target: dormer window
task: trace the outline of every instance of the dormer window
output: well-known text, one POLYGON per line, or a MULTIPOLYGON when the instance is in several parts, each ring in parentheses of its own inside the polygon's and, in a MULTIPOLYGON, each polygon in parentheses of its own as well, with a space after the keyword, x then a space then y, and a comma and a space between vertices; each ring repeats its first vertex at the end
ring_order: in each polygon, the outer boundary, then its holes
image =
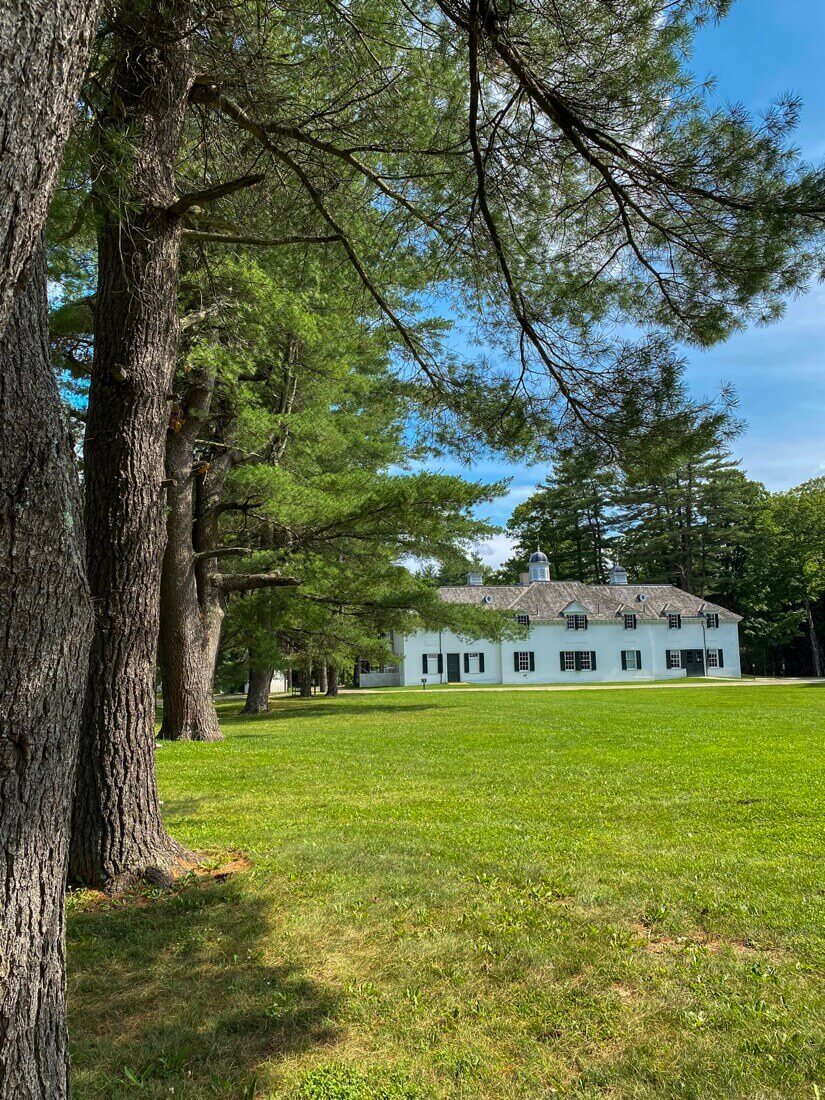
POLYGON ((519 625, 526 626, 530 626, 530 616, 527 614, 521 613, 516 615, 516 620, 519 625))
POLYGON ((623 616, 624 630, 635 630, 637 627, 637 616, 633 613, 625 613, 623 616))
POLYGON ((569 630, 586 630, 588 625, 587 615, 576 613, 575 614, 566 614, 566 628, 569 630))
POLYGON ((706 619, 706 626, 709 628, 719 628, 719 617, 718 613, 712 613, 708 612, 705 617, 706 619))
POLYGON ((681 615, 678 613, 668 613, 667 617, 668 621, 668 629, 681 629, 681 615))

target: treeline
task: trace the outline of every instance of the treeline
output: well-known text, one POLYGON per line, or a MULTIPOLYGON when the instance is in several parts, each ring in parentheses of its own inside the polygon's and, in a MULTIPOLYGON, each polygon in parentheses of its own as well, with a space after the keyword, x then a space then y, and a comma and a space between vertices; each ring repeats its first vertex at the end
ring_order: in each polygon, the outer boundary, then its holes
POLYGON ((527 554, 539 544, 550 559, 552 577, 606 584, 611 563, 617 560, 628 569, 631 583, 669 583, 718 603, 742 615, 741 633, 743 669, 763 675, 823 675, 823 640, 825 636, 825 478, 814 479, 786 492, 771 493, 760 483, 747 478, 717 429, 708 436, 702 431, 677 455, 655 451, 639 454, 631 468, 601 459, 599 450, 585 444, 561 451, 550 476, 514 511, 507 528, 516 540, 517 552, 501 569, 502 580, 515 581, 527 554))
POLYGON ((754 122, 739 109, 712 109, 684 65, 703 2, 556 5, 530 2, 237 3, 34 1, 0 9, 0 456, 0 718, 0 1096, 61 1100, 69 1094, 62 927, 65 877, 115 893, 144 880, 166 887, 195 857, 165 830, 154 770, 157 667, 163 671, 165 737, 219 738, 210 692, 220 634, 261 668, 281 658, 334 665, 392 624, 456 615, 399 564, 407 554, 434 557, 453 570, 467 540, 484 531, 471 515, 486 490, 455 479, 409 472, 424 448, 556 448, 581 431, 616 449, 649 436, 662 421, 677 444, 678 340, 712 345, 752 318, 770 319, 818 267, 825 178, 793 150, 793 99, 754 122), (478 341, 459 356, 439 306, 447 295, 478 341), (61 397, 72 405, 76 429, 66 428, 61 397), (498 350, 491 363, 477 344, 498 350))

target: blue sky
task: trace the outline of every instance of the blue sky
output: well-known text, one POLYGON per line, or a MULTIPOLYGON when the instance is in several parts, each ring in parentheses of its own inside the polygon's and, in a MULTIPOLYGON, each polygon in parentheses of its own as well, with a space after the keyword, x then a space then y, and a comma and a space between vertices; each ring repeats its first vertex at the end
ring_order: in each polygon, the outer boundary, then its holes
MULTIPOLYGON (((764 482, 770 489, 784 489, 825 471, 825 286, 817 285, 805 296, 789 302, 784 319, 769 328, 751 328, 711 351, 688 350, 688 381, 695 394, 705 396, 717 393, 721 383, 732 383, 740 398, 739 413, 747 423, 746 433, 733 446, 750 476, 764 482)), ((820 162, 825 156, 825 2, 821 0, 738 0, 727 18, 720 24, 703 28, 696 38, 693 64, 698 77, 716 76, 716 96, 724 102, 740 102, 755 113, 767 107, 774 98, 790 90, 803 98, 803 108, 796 141, 807 159, 820 162)), ((509 495, 483 512, 503 525, 515 505, 528 496, 544 469, 504 465, 491 460, 475 464, 471 475, 483 481, 512 478, 509 495)), ((485 560, 494 566, 508 554, 509 542, 502 535, 481 550, 485 560)), ((459 471, 460 467, 441 462, 438 467, 459 471)))

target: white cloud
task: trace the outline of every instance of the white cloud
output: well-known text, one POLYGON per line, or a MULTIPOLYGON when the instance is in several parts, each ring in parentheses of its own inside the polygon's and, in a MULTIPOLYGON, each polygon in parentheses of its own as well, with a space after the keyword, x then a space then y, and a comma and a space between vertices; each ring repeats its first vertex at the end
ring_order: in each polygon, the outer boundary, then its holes
POLYGON ((508 558, 512 555, 515 544, 513 538, 505 533, 499 533, 477 545, 476 549, 484 564, 494 568, 498 567, 508 558))

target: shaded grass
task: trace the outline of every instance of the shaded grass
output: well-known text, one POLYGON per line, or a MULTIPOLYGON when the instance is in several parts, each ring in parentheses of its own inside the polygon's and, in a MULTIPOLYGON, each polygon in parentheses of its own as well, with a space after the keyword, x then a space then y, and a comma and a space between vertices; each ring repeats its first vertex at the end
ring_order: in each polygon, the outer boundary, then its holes
POLYGON ((239 718, 236 703, 222 708, 227 741, 219 745, 163 744, 158 755, 166 817, 173 832, 192 848, 246 849, 254 869, 224 883, 197 882, 168 897, 101 910, 75 897, 68 931, 76 1096, 288 1097, 303 1100, 406 1100, 410 1097, 816 1097, 823 1081, 823 811, 825 796, 822 740, 825 694, 800 686, 572 693, 405 694, 280 701, 271 716, 239 718))

